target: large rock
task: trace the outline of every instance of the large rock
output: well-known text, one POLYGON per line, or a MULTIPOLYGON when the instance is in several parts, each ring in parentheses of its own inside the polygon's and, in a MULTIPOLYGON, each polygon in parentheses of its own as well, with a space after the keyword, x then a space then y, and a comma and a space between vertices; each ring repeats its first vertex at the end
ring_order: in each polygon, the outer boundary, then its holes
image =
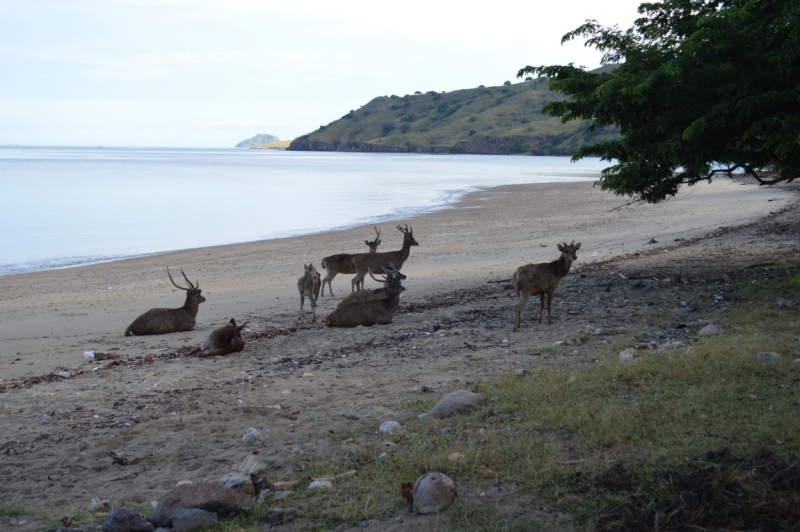
POLYGON ((413 487, 412 498, 413 496, 412 510, 420 514, 428 514, 443 511, 453 503, 457 496, 456 488, 454 482, 447 475, 437 472, 430 472, 417 479, 413 487))
POLYGON ((473 408, 479 403, 482 398, 481 394, 471 392, 467 390, 457 390, 447 395, 441 400, 430 410, 429 415, 447 416, 462 410, 473 408))
POLYGON ((234 517, 243 512, 252 510, 253 506, 252 499, 243 493, 214 484, 204 483, 195 483, 178 486, 166 494, 159 502, 152 517, 152 522, 161 527, 169 527, 175 514, 180 510, 196 508, 216 513, 219 517, 234 517))
POLYGON ((118 507, 112 509, 104 521, 102 527, 102 532, 153 532, 155 528, 153 524, 147 521, 137 512, 126 508, 118 507))
POLYGON ((224 487, 238 491, 252 497, 256 495, 255 488, 250 475, 243 472, 233 472, 225 475, 220 479, 219 484, 224 487))
POLYGON ((185 509, 177 512, 173 517, 173 527, 176 532, 188 532, 201 527, 210 527, 218 524, 218 519, 215 513, 199 509, 185 509))
POLYGON ((266 523, 271 526, 283 525, 292 521, 296 518, 296 512, 295 508, 281 508, 277 507, 271 509, 267 515, 266 519, 266 523))

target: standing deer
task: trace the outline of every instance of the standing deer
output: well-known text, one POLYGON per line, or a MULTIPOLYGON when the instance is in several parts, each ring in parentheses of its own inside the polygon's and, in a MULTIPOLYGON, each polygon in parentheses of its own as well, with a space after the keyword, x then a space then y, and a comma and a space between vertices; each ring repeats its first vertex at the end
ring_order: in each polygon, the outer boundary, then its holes
MULTIPOLYGON (((241 332, 247 324, 252 322, 247 321, 240 326, 238 326, 233 318, 228 324, 220 328, 214 330, 202 343, 199 348, 194 348, 199 351, 198 357, 221 356, 242 351, 245 345, 241 332)), ((191 354, 197 351, 193 351, 191 354)))
POLYGON ((332 327, 342 327, 371 326, 376 324, 383 325, 390 324, 399 305, 400 295, 405 289, 400 283, 404 277, 392 263, 390 266, 381 268, 386 275, 385 279, 377 279, 373 274, 371 268, 368 268, 368 274, 376 281, 385 285, 385 293, 382 289, 366 293, 372 294, 376 297, 383 296, 379 299, 367 299, 350 301, 338 307, 325 318, 325 325, 332 327))
POLYGON ((363 287, 363 280, 371 268, 374 271, 379 271, 391 264, 399 270, 409 255, 411 246, 415 246, 419 245, 413 236, 413 229, 409 229, 407 225, 403 228, 398 225, 397 229, 403 233, 404 237, 403 245, 401 249, 396 251, 377 253, 365 253, 353 255, 352 260, 352 264, 356 271, 356 275, 351 282, 351 292, 356 290, 360 283, 363 287))
MULTIPOLYGON (((353 266, 351 260, 354 254, 335 254, 322 259, 321 264, 323 268, 327 270, 327 275, 322 281, 322 294, 324 297, 324 287, 327 282, 330 294, 333 297, 331 282, 336 275, 340 273, 345 274, 355 274, 356 270, 353 266)), ((376 237, 374 241, 369 241, 365 240, 365 244, 369 247, 371 253, 375 253, 381 242, 380 237, 380 231, 375 225, 376 237)))
POLYGON ((553 297, 560 280, 569 272, 572 262, 577 259, 576 251, 580 249, 581 243, 574 244, 574 240, 569 245, 565 243, 558 245, 558 249, 561 253, 561 257, 555 261, 549 263, 529 264, 519 267, 513 277, 517 299, 514 321, 513 331, 517 332, 520 325, 521 310, 531 295, 540 295, 540 312, 539 320, 541 324, 546 295, 547 297, 548 323, 552 324, 551 311, 553 297))
POLYGON ((300 312, 300 318, 302 321, 304 300, 307 295, 311 305, 313 318, 311 322, 316 322, 316 311, 317 300, 319 296, 321 283, 319 274, 312 263, 304 266, 305 274, 298 279, 297 287, 300 294, 301 303, 300 312))
POLYGON ((158 308, 150 310, 139 316, 125 331, 125 336, 136 335, 148 335, 163 334, 181 331, 188 331, 194 328, 199 305, 207 299, 201 295, 198 282, 192 284, 181 269, 181 273, 188 284, 189 288, 183 287, 175 283, 168 268, 168 276, 173 285, 179 289, 187 291, 185 303, 182 307, 175 309, 158 308))

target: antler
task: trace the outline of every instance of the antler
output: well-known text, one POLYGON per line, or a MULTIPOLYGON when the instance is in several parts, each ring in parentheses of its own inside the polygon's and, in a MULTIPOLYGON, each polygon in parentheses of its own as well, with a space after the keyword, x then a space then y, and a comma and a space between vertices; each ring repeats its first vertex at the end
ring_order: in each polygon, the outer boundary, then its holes
POLYGON ((398 271, 398 270, 395 265, 391 261, 389 264, 390 267, 388 268, 381 266, 382 269, 385 275, 392 275, 393 277, 397 277, 398 271))
POLYGON ((376 232, 376 241, 379 240, 380 236, 380 230, 376 227, 378 226, 374 226, 374 228, 376 232))
MULTIPOLYGON (((177 285, 171 276, 171 274, 168 267, 168 275, 170 280, 174 286, 182 290, 188 291, 191 288, 187 288, 177 285)), ((180 273, 183 273, 182 269, 180 273)), ((186 277, 185 275, 184 273, 184 277, 186 277)), ((191 287, 191 283, 189 283, 190 285, 191 287)), ((188 283, 188 278, 187 281, 188 283)))
POLYGON ((405 234, 413 235, 413 229, 409 230, 408 226, 406 223, 405 228, 403 228, 399 225, 396 226, 398 230, 405 234))
POLYGON ((381 283, 388 284, 388 280, 382 280, 375 277, 371 269, 371 267, 368 267, 368 272, 369 274, 372 278, 374 280, 381 283))
POLYGON ((199 287, 199 281, 196 281, 194 285, 191 282, 182 270, 181 271, 181 272, 183 276, 191 288, 193 290, 197 290, 199 287))

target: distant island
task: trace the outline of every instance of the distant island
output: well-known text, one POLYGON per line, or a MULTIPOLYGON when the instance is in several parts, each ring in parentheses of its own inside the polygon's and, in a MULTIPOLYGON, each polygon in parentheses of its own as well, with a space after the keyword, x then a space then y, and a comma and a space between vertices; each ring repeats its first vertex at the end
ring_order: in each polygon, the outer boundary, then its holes
POLYGON ((269 134, 258 134, 241 142, 236 145, 235 148, 258 148, 266 144, 269 144, 281 142, 281 140, 276 136, 269 134))
POLYGON ((570 155, 588 142, 616 138, 617 130, 605 129, 590 133, 587 123, 577 121, 561 124, 560 119, 540 114, 546 102, 561 99, 562 95, 549 91, 545 78, 529 79, 524 82, 492 87, 481 87, 444 93, 431 92, 377 97, 359 109, 350 111, 341 118, 293 140, 287 149, 301 151, 339 151, 504 154, 570 155))

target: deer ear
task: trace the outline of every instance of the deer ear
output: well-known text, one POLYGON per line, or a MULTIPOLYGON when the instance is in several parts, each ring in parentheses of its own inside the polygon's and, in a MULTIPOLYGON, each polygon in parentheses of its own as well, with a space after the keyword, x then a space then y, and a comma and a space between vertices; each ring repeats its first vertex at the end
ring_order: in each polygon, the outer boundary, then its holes
POLYGON ((235 327, 236 327, 236 324, 235 319, 232 318, 229 323, 231 325, 235 327))
POLYGON ((366 240, 365 239, 365 244, 369 246, 370 244, 370 242, 366 240))
POLYGON ((557 246, 558 250, 563 252, 564 251, 564 247, 560 244, 557 244, 557 246))
POLYGON ((379 238, 375 244, 376 246, 380 244, 381 242, 381 241, 379 238))
POLYGON ((580 242, 575 245, 575 251, 579 250, 581 245, 581 243, 580 242))

